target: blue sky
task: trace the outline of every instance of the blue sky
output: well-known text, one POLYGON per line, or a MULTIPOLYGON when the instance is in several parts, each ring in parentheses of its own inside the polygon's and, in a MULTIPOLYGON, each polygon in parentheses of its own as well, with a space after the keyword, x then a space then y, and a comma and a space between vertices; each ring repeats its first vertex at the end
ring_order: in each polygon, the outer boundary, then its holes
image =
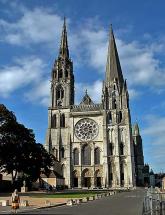
POLYGON ((130 103, 132 118, 132 123, 138 121, 143 139, 145 162, 150 164, 154 171, 165 171, 165 75, 165 29, 164 14, 165 2, 162 0, 141 0, 137 1, 125 0, 68 0, 0 0, 0 101, 16 114, 18 120, 34 131, 38 142, 44 143, 46 129, 47 127, 47 109, 49 102, 51 69, 54 61, 58 53, 64 14, 67 19, 70 55, 74 64, 76 102, 79 102, 86 88, 88 92, 95 102, 99 102, 100 100, 102 81, 104 79, 109 27, 112 22, 115 35, 122 68, 124 77, 127 79, 130 97, 130 103))

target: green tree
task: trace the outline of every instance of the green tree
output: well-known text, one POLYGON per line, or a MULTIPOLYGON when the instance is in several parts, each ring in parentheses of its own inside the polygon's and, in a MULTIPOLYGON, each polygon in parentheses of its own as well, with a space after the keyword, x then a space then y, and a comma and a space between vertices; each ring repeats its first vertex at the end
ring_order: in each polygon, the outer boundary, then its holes
POLYGON ((32 181, 36 180, 40 175, 41 170, 46 174, 50 171, 49 170, 53 164, 54 160, 53 156, 47 153, 42 144, 36 144, 35 136, 32 130, 27 128, 23 125, 18 123, 14 114, 10 111, 3 105, 0 105, 0 172, 4 172, 12 175, 12 182, 14 183, 19 173, 21 173, 32 181))
POLYGON ((30 181, 34 181, 40 177, 41 172, 47 175, 49 175, 50 171, 50 168, 53 166, 55 158, 54 157, 54 156, 48 153, 43 146, 44 145, 37 143, 39 144, 35 144, 35 145, 31 151, 30 158, 28 161, 29 162, 28 166, 24 172, 25 174, 26 172, 26 177, 29 178, 30 181))

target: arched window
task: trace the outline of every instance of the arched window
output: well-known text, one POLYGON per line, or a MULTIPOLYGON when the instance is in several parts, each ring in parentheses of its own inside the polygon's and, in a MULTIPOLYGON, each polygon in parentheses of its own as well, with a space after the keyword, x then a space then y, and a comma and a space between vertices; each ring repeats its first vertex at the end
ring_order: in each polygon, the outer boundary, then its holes
POLYGON ((73 159, 74 165, 79 165, 79 151, 76 147, 73 152, 73 159))
POLYGON ((68 77, 68 71, 67 69, 65 73, 66 77, 68 77))
POLYGON ((62 87, 58 87, 56 93, 56 98, 58 99, 62 99, 64 96, 64 91, 62 87))
POLYGON ((100 149, 101 148, 97 147, 94 152, 94 156, 95 164, 100 164, 100 149))
POLYGON ((113 155, 113 144, 111 142, 109 145, 109 154, 112 155, 113 155))
POLYGON ((124 155, 124 145, 121 141, 120 146, 120 155, 124 155))
POLYGON ((62 70, 59 70, 59 78, 62 78, 63 77, 62 70))
POLYGON ((118 116, 118 123, 121 123, 122 119, 122 113, 123 112, 119 111, 118 116))
POLYGON ((57 77, 57 71, 55 70, 53 70, 52 73, 53 78, 56 79, 57 77))
POLYGON ((61 90, 61 99, 64 98, 64 91, 62 87, 61 90))
POLYGON ((56 94, 56 98, 59 99, 60 99, 60 89, 57 89, 56 94))
POLYGON ((56 115, 55 113, 52 117, 52 123, 51 121, 52 128, 56 128, 56 115))
POLYGON ((64 158, 65 156, 65 150, 63 146, 61 149, 61 158, 64 158))
POLYGON ((65 127, 65 115, 63 113, 60 118, 60 127, 65 127))
POLYGON ((112 100, 112 109, 116 109, 116 99, 114 97, 112 100))
POLYGON ((111 124, 112 122, 112 115, 110 111, 108 114, 108 124, 111 124))
POLYGON ((91 165, 91 149, 89 145, 85 145, 82 150, 82 161, 83 165, 91 165))

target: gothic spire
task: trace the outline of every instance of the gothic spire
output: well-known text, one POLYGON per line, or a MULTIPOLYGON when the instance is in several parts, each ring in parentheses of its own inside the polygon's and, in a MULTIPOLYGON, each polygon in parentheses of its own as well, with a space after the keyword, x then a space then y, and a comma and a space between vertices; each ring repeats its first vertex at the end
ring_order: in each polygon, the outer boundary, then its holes
POLYGON ((139 136, 140 135, 140 131, 137 121, 133 127, 133 135, 135 136, 139 136))
POLYGON ((123 77, 121 68, 118 54, 116 45, 115 38, 113 32, 112 26, 111 24, 110 31, 110 36, 109 41, 108 52, 106 68, 106 82, 112 82, 117 79, 119 84, 120 84, 120 87, 122 87, 124 80, 123 82, 123 77))
POLYGON ((66 20, 64 16, 63 30, 62 31, 61 41, 59 53, 59 57, 69 58, 69 51, 68 46, 67 35, 66 24, 66 20))

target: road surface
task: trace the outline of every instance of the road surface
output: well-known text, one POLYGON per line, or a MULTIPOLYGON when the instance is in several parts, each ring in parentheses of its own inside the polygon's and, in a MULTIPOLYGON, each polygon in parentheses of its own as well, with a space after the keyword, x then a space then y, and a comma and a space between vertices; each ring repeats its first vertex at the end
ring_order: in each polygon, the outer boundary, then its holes
POLYGON ((143 189, 137 189, 137 190, 126 192, 119 193, 116 195, 102 198, 102 199, 91 201, 87 203, 83 203, 79 205, 69 206, 64 206, 53 208, 42 209, 31 211, 32 212, 28 211, 20 214, 44 214, 67 215, 142 215, 142 206, 143 198, 145 195, 146 191, 143 189))

